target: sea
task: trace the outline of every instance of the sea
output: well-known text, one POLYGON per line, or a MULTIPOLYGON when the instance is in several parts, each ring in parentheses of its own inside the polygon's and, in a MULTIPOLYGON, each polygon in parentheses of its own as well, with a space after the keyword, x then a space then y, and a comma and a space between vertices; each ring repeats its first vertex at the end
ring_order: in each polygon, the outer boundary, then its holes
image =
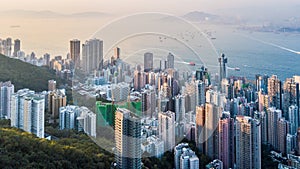
POLYGON ((79 39, 83 44, 87 39, 97 38, 102 39, 104 43, 104 58, 109 59, 113 54, 113 49, 118 46, 121 50, 121 59, 125 60, 133 65, 143 64, 143 54, 150 51, 154 56, 154 66, 159 67, 160 60, 164 61, 171 52, 175 57, 175 68, 182 70, 194 70, 199 68, 204 65, 213 73, 218 73, 218 58, 223 52, 228 59, 228 76, 243 76, 249 79, 254 79, 256 74, 276 75, 282 80, 296 75, 300 75, 300 34, 289 32, 262 32, 239 29, 240 25, 215 24, 199 22, 190 22, 178 17, 166 14, 152 14, 133 15, 129 15, 124 17, 82 18, 20 18, 0 16, 2 25, 0 28, 0 38, 4 39, 8 37, 21 40, 21 48, 27 55, 34 51, 39 58, 45 53, 49 53, 53 57, 59 55, 65 57, 69 51, 69 41, 72 39, 79 39))

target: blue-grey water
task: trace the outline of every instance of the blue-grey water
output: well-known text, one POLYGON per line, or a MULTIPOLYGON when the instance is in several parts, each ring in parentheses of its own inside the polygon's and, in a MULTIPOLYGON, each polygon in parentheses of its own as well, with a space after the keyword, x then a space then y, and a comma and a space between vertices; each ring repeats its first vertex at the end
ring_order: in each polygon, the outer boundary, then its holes
POLYGON ((14 39, 21 38, 21 47, 27 54, 33 51, 40 57, 45 53, 50 53, 52 57, 59 55, 65 57, 69 50, 69 39, 78 38, 83 42, 89 38, 96 37, 104 40, 105 57, 110 58, 112 54, 111 48, 118 45, 121 49, 121 58, 134 64, 143 64, 143 53, 148 52, 153 52, 156 59, 155 64, 158 68, 158 59, 166 58, 168 52, 172 52, 176 57, 175 68, 182 69, 192 70, 199 67, 204 63, 213 73, 217 73, 217 58, 221 53, 225 53, 228 58, 228 66, 231 68, 239 67, 241 71, 236 71, 232 69, 228 69, 228 75, 245 76, 253 80, 256 74, 266 74, 270 75, 275 74, 282 80, 293 75, 300 75, 300 55, 292 52, 300 51, 300 34, 294 33, 255 32, 238 30, 237 26, 223 25, 213 25, 193 23, 197 28, 196 28, 181 20, 170 16, 158 15, 142 15, 139 17, 128 18, 114 22, 110 18, 68 19, 51 18, 37 19, 31 18, 29 19, 0 17, 3 25, 0 29, 0 38, 12 37, 14 39), (195 67, 187 65, 191 61, 196 63, 195 67), (12 28, 11 25, 19 25, 19 28, 12 28), (208 33, 210 37, 205 37, 202 33, 208 33))

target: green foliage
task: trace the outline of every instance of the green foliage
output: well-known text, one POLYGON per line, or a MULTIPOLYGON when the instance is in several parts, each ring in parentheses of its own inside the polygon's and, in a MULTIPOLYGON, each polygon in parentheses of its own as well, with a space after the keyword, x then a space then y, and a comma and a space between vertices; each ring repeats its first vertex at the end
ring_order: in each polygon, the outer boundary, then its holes
POLYGON ((11 168, 49 168, 53 169, 58 168, 109 168, 114 159, 112 154, 98 147, 87 135, 69 130, 59 131, 52 128, 47 128, 47 130, 53 133, 57 137, 61 137, 57 140, 53 141, 38 138, 32 134, 13 128, 7 127, 7 121, 0 120, 0 168, 6 169, 11 168))
MULTIPOLYGON (((174 152, 166 151, 163 156, 159 159, 155 157, 146 157, 142 159, 144 166, 142 166, 146 169, 153 169, 151 168, 158 169, 162 169, 160 168, 168 169, 172 169, 175 167, 174 164, 174 152)), ((200 164, 199 168, 201 169, 205 169, 205 166, 212 160, 203 154, 199 152, 195 144, 195 142, 190 141, 186 139, 184 139, 180 142, 184 143, 182 142, 188 143, 190 148, 195 152, 199 159, 200 164)))
POLYGON ((263 144, 262 147, 262 156, 261 154, 262 162, 262 168, 273 169, 277 169, 278 167, 278 162, 271 160, 273 159, 269 156, 271 155, 270 152, 272 150, 270 146, 266 145, 263 144))
POLYGON ((32 65, 16 59, 9 58, 5 56, 0 54, 0 81, 11 81, 14 85, 16 90, 18 90, 24 88, 28 88, 35 91, 40 92, 48 89, 48 80, 52 79, 56 80, 58 84, 61 84, 61 80, 57 78, 54 71, 49 69, 46 67, 40 67, 32 65))

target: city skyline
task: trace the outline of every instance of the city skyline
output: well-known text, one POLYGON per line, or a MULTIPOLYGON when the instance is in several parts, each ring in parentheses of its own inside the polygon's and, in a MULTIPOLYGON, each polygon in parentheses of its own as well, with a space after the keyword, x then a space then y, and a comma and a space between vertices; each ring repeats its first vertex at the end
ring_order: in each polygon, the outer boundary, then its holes
POLYGON ((84 1, 74 0, 41 2, 34 0, 18 3, 12 0, 3 3, 6 10, 0 11, 0 16, 3 26, 0 30, 0 141, 0 168, 15 168, 20 166, 28 168, 100 168, 123 169, 159 168, 174 169, 234 169, 267 168, 289 169, 300 168, 300 56, 300 16, 299 12, 300 2, 295 0, 279 1, 263 0, 243 1, 233 0, 212 2, 207 0, 167 1, 149 1, 127 0, 120 2, 113 0, 108 2, 95 0, 84 1))

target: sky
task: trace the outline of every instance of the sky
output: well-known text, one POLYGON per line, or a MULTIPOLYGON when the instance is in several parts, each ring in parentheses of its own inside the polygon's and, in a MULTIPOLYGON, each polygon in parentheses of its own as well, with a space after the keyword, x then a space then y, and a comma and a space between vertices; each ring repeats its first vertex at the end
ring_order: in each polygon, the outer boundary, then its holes
POLYGON ((19 0, 10 0, 1 2, 1 6, 5 8, 5 10, 13 10, 17 9, 30 10, 48 10, 56 12, 65 13, 73 13, 91 11, 103 12, 113 14, 124 14, 136 12, 146 12, 150 11, 161 12, 167 12, 177 14, 182 14, 188 11, 200 10, 201 11, 215 11, 219 9, 237 8, 250 7, 248 6, 257 7, 267 7, 272 5, 272 8, 280 7, 283 5, 291 5, 300 4, 299 0, 83 0, 25 0, 27 1, 19 0))
MULTIPOLYGON (((54 55, 64 55, 68 50, 69 45, 68 43, 70 39, 76 38, 84 40, 91 36, 96 31, 104 25, 110 22, 112 18, 117 18, 135 13, 150 12, 162 12, 177 16, 181 16, 193 11, 201 11, 222 16, 230 15, 236 18, 240 18, 240 13, 244 14, 241 18, 247 19, 265 17, 273 18, 280 20, 293 17, 297 15, 300 19, 299 9, 300 10, 300 0, 25 0, 1 0, 0 17, 1 23, 0 34, 0 38, 12 37, 14 39, 21 39, 22 43, 21 48, 27 53, 35 52, 40 56, 47 52, 54 55), (14 11, 9 13, 5 11, 11 11, 12 10, 45 11, 45 10, 64 14, 68 14, 86 12, 102 12, 111 15, 111 17, 102 17, 80 18, 66 17, 58 18, 36 17, 36 12, 26 17, 20 17, 20 15, 13 15, 14 11), (15 25, 18 25, 18 28, 11 28, 15 25), (8 16, 12 13, 12 17, 8 16)), ((25 14, 20 12, 21 15, 25 14)))

